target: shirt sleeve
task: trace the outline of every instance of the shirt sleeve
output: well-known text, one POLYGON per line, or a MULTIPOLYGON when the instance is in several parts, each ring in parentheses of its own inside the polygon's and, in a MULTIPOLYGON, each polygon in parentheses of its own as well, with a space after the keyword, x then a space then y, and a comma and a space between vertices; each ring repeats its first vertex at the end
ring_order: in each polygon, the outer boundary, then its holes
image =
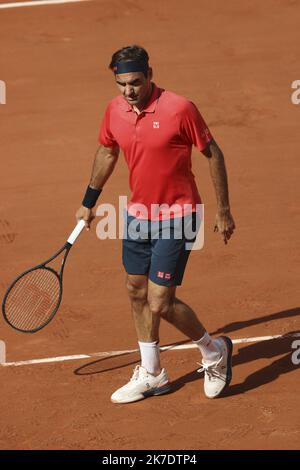
POLYGON ((192 102, 188 101, 187 102, 183 110, 180 114, 180 132, 182 136, 187 142, 196 147, 201 151, 204 150, 207 145, 213 138, 208 127, 198 109, 192 102))
POLYGON ((110 125, 111 117, 111 108, 109 104, 108 107, 107 107, 101 124, 98 138, 98 142, 103 145, 107 147, 113 147, 117 145, 118 145, 111 130, 111 123, 110 125))

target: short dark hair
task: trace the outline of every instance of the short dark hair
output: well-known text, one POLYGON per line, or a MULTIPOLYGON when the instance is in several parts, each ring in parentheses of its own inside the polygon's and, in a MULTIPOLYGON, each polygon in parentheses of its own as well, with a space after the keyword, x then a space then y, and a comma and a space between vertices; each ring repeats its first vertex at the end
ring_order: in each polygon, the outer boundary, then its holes
POLYGON ((131 45, 133 46, 127 46, 120 49, 113 54, 112 57, 109 67, 112 71, 118 62, 125 62, 133 60, 139 60, 144 62, 148 64, 149 59, 149 55, 145 49, 141 47, 136 45, 131 45))

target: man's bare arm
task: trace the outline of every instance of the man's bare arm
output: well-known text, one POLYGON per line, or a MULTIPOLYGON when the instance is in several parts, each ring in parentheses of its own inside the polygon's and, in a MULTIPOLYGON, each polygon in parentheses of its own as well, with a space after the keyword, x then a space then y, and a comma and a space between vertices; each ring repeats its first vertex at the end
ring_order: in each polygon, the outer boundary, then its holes
POLYGON ((228 210, 230 207, 229 203, 228 186, 228 182, 227 175, 223 153, 214 140, 208 144, 203 153, 207 158, 209 162, 210 172, 212 180, 214 185, 217 201, 217 206, 218 210, 223 211, 228 210))
MULTIPOLYGON (((93 165, 89 186, 94 189, 98 190, 102 189, 108 179, 112 173, 114 169, 118 159, 119 153, 119 146, 111 147, 107 147, 100 145, 97 149, 93 165)), ((91 209, 82 205, 77 211, 76 216, 77 220, 83 219, 85 222, 86 228, 89 229, 94 216, 92 209, 91 209)))
POLYGON ((230 212, 230 208, 228 186, 228 181, 224 157, 222 151, 213 139, 202 152, 207 158, 209 162, 210 172, 215 190, 217 202, 217 213, 214 231, 218 231, 222 234, 225 245, 235 229, 235 224, 232 216, 230 212))
POLYGON ((119 148, 118 146, 110 148, 100 145, 97 150, 96 153, 93 166, 92 173, 89 185, 95 189, 102 189, 104 185, 112 173, 114 169, 118 159, 119 153, 119 148))

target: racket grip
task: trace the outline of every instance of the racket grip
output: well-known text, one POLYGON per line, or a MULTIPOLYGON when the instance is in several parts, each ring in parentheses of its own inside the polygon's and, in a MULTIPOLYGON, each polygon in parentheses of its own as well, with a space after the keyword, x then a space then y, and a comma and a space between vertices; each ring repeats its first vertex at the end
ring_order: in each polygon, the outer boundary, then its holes
POLYGON ((73 245, 76 240, 84 228, 85 227, 85 223, 83 219, 80 219, 75 228, 70 235, 67 241, 69 244, 73 245))

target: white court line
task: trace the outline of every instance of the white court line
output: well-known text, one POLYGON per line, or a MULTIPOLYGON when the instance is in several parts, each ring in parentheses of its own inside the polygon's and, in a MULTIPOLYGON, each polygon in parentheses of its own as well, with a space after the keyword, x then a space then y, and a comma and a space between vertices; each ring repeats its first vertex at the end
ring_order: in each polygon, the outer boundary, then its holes
MULTIPOLYGON (((23 361, 13 362, 9 362, 1 363, 0 365, 4 367, 17 366, 21 366, 39 364, 61 362, 75 360, 86 359, 100 357, 112 357, 130 354, 137 352, 139 352, 139 349, 134 349, 130 350, 116 351, 105 352, 101 352, 89 354, 72 355, 68 356, 62 356, 47 358, 29 360, 23 361)), ((286 335, 282 335, 264 336, 245 338, 235 339, 232 340, 233 344, 237 344, 257 342, 266 341, 274 339, 290 337, 300 337, 300 332, 286 335)), ((195 344, 189 343, 191 344, 165 346, 160 348, 161 351, 172 350, 181 350, 197 348, 195 344)))
POLYGON ((91 1, 89 0, 34 0, 32 1, 16 2, 10 3, 6 3, 0 4, 0 9, 18 8, 23 7, 29 7, 46 5, 59 4, 74 3, 78 2, 91 1))

